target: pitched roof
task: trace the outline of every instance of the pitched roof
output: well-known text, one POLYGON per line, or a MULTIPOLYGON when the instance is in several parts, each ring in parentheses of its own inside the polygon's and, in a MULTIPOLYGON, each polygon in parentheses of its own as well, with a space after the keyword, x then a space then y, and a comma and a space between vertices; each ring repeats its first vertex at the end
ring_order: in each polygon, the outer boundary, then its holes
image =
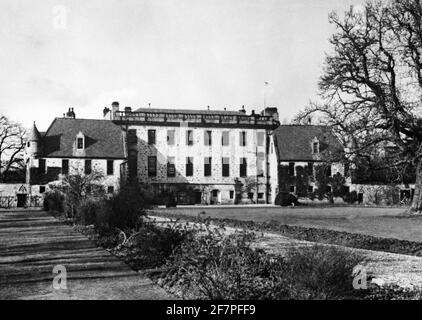
POLYGON ((29 132, 28 141, 39 141, 41 137, 41 135, 36 126, 34 121, 33 126, 29 132))
POLYGON ((342 146, 339 141, 334 135, 328 127, 315 125, 280 125, 273 133, 277 155, 279 161, 316 161, 321 160, 321 154, 329 152, 335 153, 343 150, 342 146), (312 144, 316 136, 320 144, 319 148, 320 154, 312 154, 312 144))
POLYGON ((114 158, 125 159, 124 139, 123 132, 120 127, 108 120, 80 119, 56 118, 52 123, 43 138, 43 155, 46 157, 73 157, 75 156, 89 158, 114 158), (76 136, 81 131, 85 138, 85 147, 82 154, 75 155, 75 146, 76 136))
POLYGON ((238 111, 216 110, 204 110, 182 109, 176 109, 154 108, 139 108, 134 111, 137 112, 142 112, 161 113, 182 114, 194 114, 215 115, 238 115, 242 116, 246 115, 245 113, 238 111))

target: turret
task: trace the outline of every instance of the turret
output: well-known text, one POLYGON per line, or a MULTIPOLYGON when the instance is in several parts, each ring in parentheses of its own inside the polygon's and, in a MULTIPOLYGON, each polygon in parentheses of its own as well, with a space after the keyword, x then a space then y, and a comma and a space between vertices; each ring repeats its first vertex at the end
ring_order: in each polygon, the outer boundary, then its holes
POLYGON ((30 130, 28 138, 26 147, 27 149, 27 155, 30 157, 36 157, 40 155, 42 151, 41 148, 41 136, 36 126, 35 122, 34 121, 32 129, 30 130))

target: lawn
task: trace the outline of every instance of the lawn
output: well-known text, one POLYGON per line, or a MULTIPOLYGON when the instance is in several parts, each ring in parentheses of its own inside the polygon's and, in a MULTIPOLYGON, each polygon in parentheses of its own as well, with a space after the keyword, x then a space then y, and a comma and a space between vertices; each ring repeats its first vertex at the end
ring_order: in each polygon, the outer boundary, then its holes
POLYGON ((353 233, 357 233, 386 238, 393 238, 412 241, 422 241, 422 217, 409 218, 407 217, 398 217, 398 215, 404 211, 404 208, 377 208, 355 207, 328 207, 324 208, 302 207, 291 208, 271 207, 223 207, 214 206, 204 208, 192 207, 161 209, 154 210, 169 213, 173 212, 175 213, 194 216, 201 212, 205 212, 205 216, 209 216, 215 218, 227 218, 241 220, 249 220, 257 222, 271 221, 273 220, 283 224, 328 229, 353 233))

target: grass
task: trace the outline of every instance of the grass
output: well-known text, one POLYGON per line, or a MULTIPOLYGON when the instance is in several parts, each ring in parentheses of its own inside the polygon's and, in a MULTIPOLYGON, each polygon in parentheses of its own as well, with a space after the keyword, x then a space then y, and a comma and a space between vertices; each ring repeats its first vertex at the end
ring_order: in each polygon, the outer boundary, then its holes
POLYGON ((207 208, 197 208, 193 207, 187 208, 153 209, 157 212, 181 214, 191 216, 196 216, 203 211, 205 212, 205 217, 234 219, 244 221, 265 222, 274 221, 282 224, 312 228, 319 228, 352 233, 363 234, 378 237, 422 242, 422 218, 416 217, 398 217, 403 212, 404 208, 377 208, 355 207, 336 207, 314 208, 298 207, 294 208, 268 207, 240 207, 226 208, 211 207, 207 208))

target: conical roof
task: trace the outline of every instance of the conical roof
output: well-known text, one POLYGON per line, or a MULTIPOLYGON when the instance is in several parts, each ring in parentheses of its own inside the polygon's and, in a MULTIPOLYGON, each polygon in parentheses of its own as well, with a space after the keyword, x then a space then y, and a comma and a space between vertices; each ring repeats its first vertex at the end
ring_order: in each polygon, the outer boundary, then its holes
POLYGON ((41 137, 41 136, 35 124, 35 121, 32 128, 30 131, 28 139, 30 141, 39 141, 41 137))

